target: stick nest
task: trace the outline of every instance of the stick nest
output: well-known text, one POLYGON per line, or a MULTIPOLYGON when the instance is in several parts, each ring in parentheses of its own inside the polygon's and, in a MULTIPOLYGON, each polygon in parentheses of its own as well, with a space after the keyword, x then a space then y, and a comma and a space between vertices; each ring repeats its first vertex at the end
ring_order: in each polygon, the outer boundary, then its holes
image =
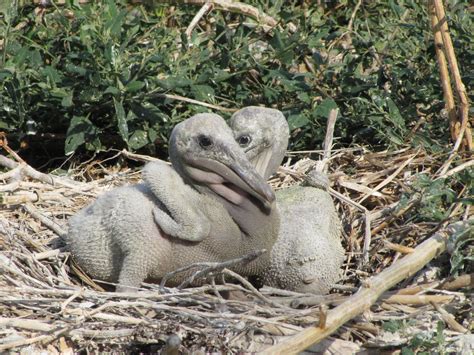
MULTIPOLYGON (((8 168, 0 177, 6 184, 0 186, 3 208, 0 215, 0 350, 21 349, 26 352, 42 350, 53 352, 101 351, 154 352, 165 350, 170 353, 182 350, 230 353, 259 351, 303 329, 323 323, 325 309, 341 302, 357 290, 371 275, 379 273, 428 237, 438 226, 433 223, 413 223, 411 212, 420 199, 409 184, 414 175, 423 172, 432 177, 440 159, 412 149, 389 152, 372 153, 360 148, 337 151, 331 160, 330 180, 335 195, 342 194, 346 199, 334 198, 344 225, 344 244, 347 259, 344 268, 344 278, 330 295, 317 297, 264 287, 258 291, 249 284, 225 269, 216 279, 225 278, 225 283, 209 283, 200 287, 180 289, 167 288, 161 293, 158 285, 144 285, 144 291, 121 295, 103 290, 106 286, 94 282, 74 264, 67 252, 62 251, 59 236, 66 231, 68 218, 105 191, 120 185, 139 182, 140 172, 126 168, 104 168, 100 162, 92 162, 78 167, 70 177, 38 174, 24 163, 0 162, 8 168)), ((448 340, 456 340, 469 322, 469 306, 465 293, 454 291, 466 285, 446 288, 438 273, 446 273, 446 258, 442 258, 382 297, 370 310, 344 326, 332 337, 312 348, 314 352, 330 347, 339 351, 358 351, 361 346, 382 348, 407 345, 413 332, 435 333, 437 320, 444 320, 442 311, 436 310, 430 302, 437 305, 446 303, 461 329, 444 331, 448 340), (404 331, 387 332, 386 323, 407 321, 404 331), (424 285, 413 292, 415 285, 424 285)), ((315 162, 306 158, 293 163, 291 158, 270 181, 275 190, 299 183, 315 162)))

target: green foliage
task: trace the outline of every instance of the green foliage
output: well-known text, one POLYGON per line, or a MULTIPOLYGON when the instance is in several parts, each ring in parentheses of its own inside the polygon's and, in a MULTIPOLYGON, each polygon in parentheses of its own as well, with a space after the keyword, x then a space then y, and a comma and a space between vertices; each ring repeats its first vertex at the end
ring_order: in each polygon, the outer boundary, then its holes
MULTIPOLYGON (((420 202, 412 212, 410 218, 416 223, 427 221, 428 222, 443 222, 448 220, 456 204, 461 204, 465 210, 469 205, 471 209, 474 204, 474 168, 468 168, 461 172, 447 178, 434 180, 429 176, 425 174, 420 174, 414 177, 411 185, 412 191, 405 194, 401 199, 402 206, 413 197, 413 192, 419 193, 422 196, 420 202), (459 191, 461 186, 464 188, 466 198, 458 198, 455 191, 459 191)), ((448 243, 448 247, 451 257, 451 275, 467 272, 472 272, 472 267, 474 263, 474 222, 472 220, 468 227, 457 231, 451 235, 448 243)))
POLYGON ((451 260, 450 258, 451 266, 450 274, 458 274, 462 272, 466 272, 469 273, 473 271, 474 259, 474 221, 471 220, 470 226, 468 228, 460 230, 450 236, 450 239, 447 246, 451 246, 451 260))
MULTIPOLYGON (((71 0, 65 7, 49 8, 41 19, 29 7, 16 7, 14 1, 1 19, 0 36, 5 40, 0 59, 0 127, 18 140, 29 132, 66 134, 65 150, 68 154, 81 147, 94 151, 115 147, 127 147, 132 150, 145 149, 152 153, 155 141, 164 150, 171 129, 176 123, 193 114, 208 110, 200 106, 165 99, 163 93, 179 95, 213 104, 237 108, 254 104, 277 107, 285 113, 293 132, 292 149, 314 148, 319 145, 323 137, 328 109, 339 106, 341 115, 337 122, 336 133, 342 145, 357 142, 374 145, 395 146, 406 143, 422 144, 436 151, 448 139, 446 119, 438 117, 443 105, 426 5, 415 0, 364 2, 355 17, 350 38, 344 35, 355 5, 351 1, 336 7, 321 7, 311 3, 254 0, 249 2, 286 23, 293 22, 298 30, 293 34, 283 27, 267 35, 250 24, 254 21, 244 16, 215 10, 208 17, 208 30, 197 27, 189 40, 183 35, 197 8, 189 5, 180 5, 171 10, 169 6, 157 4, 152 8, 126 6, 128 2, 107 0, 79 6, 71 0), (413 136, 410 132, 422 114, 429 119, 413 136), (315 70, 309 71, 305 61, 315 70)), ((467 2, 454 2, 449 9, 450 25, 461 69, 472 61, 473 54, 469 47, 473 18, 468 15, 467 2)), ((466 83, 472 73, 464 69, 466 83)))
POLYGON ((446 340, 444 335, 444 331, 445 327, 443 321, 438 321, 435 333, 431 335, 420 333, 416 334, 412 337, 408 346, 402 348, 401 354, 405 355, 424 354, 428 355, 434 352, 440 354, 446 353, 446 340))

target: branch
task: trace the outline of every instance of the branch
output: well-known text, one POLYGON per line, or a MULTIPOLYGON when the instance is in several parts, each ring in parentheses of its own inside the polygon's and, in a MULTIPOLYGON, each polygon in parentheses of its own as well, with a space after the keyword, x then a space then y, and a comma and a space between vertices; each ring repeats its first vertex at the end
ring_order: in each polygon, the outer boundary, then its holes
POLYGON ((473 150, 472 134, 469 125, 469 105, 465 87, 462 81, 452 42, 449 32, 447 20, 443 4, 441 0, 433 0, 433 2, 438 22, 435 27, 441 34, 444 46, 444 50, 455 85, 456 92, 460 102, 459 112, 460 110, 460 127, 457 121, 455 129, 458 141, 462 141, 461 146, 469 150, 473 150))
POLYGON ((457 137, 455 130, 455 124, 457 119, 453 94, 451 86, 447 62, 446 57, 443 51, 443 39, 439 29, 437 16, 431 0, 429 6, 429 11, 432 29, 434 36, 434 40, 436 56, 437 58, 444 99, 450 122, 449 123, 450 131, 452 140, 455 141, 457 137))
POLYGON ((269 348, 262 352, 264 354, 295 354, 318 342, 334 332, 348 321, 367 310, 376 302, 383 293, 401 281, 412 275, 422 268, 430 261, 442 253, 446 250, 446 243, 450 234, 454 233, 458 228, 469 228, 469 222, 456 222, 439 231, 430 238, 418 246, 413 253, 407 255, 396 262, 379 274, 369 279, 359 291, 337 307, 327 313, 326 327, 322 328, 316 327, 306 329, 285 341, 269 348))
POLYGON ((237 109, 222 107, 224 106, 215 105, 204 102, 178 95, 158 93, 152 96, 158 97, 162 97, 168 99, 174 100, 181 101, 202 106, 210 108, 216 110, 226 112, 233 112, 237 111, 237 109))
POLYGON ((188 41, 190 40, 193 29, 197 26, 202 17, 212 10, 212 6, 213 6, 210 2, 206 2, 198 12, 188 26, 185 32, 187 39, 188 37, 188 41))
POLYGON ((18 174, 14 174, 12 171, 9 175, 26 176, 34 180, 37 180, 50 185, 58 185, 67 187, 72 188, 76 188, 82 184, 74 181, 49 174, 45 174, 38 171, 29 165, 25 163, 18 163, 0 154, 0 165, 8 169, 16 170, 15 173, 18 172, 18 174))
POLYGON ((168 273, 162 278, 160 285, 160 289, 164 289, 166 282, 170 279, 178 274, 197 268, 201 268, 201 270, 196 272, 184 281, 178 286, 179 289, 183 288, 193 283, 197 279, 208 275, 214 272, 220 272, 224 269, 234 266, 238 264, 246 264, 252 261, 267 251, 263 248, 262 250, 258 250, 248 254, 242 257, 222 262, 200 262, 189 265, 168 273))
POLYGON ((214 9, 236 13, 247 16, 254 19, 261 24, 273 27, 277 26, 278 22, 272 17, 260 11, 255 7, 241 2, 237 2, 229 0, 176 0, 174 1, 158 1, 163 3, 163 2, 184 4, 197 5, 203 5, 207 3, 210 3, 214 9))

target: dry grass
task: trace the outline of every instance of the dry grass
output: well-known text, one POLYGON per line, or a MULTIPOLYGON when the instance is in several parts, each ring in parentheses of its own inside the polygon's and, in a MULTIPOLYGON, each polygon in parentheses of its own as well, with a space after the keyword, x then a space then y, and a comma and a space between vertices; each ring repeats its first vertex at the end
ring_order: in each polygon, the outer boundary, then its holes
MULTIPOLYGON (((161 294, 158 285, 144 285, 145 291, 125 295, 106 292, 74 266, 68 254, 58 249, 58 236, 66 230, 69 217, 101 193, 116 186, 139 181, 139 172, 128 169, 106 168, 100 162, 90 162, 77 168, 69 181, 62 177, 53 178, 54 184, 34 179, 24 178, 11 182, 10 178, 20 172, 22 165, 12 166, 0 178, 9 184, 0 185, 4 207, 0 215, 0 350, 21 349, 28 352, 43 349, 53 352, 89 350, 157 351, 165 346, 172 352, 177 335, 181 340, 180 349, 229 352, 258 351, 320 322, 321 304, 332 306, 340 303, 352 294, 372 275, 378 274, 425 240, 439 225, 431 223, 413 223, 407 216, 420 198, 415 193, 409 203, 399 204, 403 193, 409 191, 412 177, 421 172, 434 176, 442 158, 430 156, 421 151, 405 149, 394 152, 369 152, 362 148, 335 151, 329 166, 334 169, 330 176, 335 193, 344 196, 345 200, 336 199, 345 228, 344 242, 347 258, 344 268, 344 281, 328 296, 315 297, 267 288, 257 291, 246 283, 235 283, 236 278, 226 271, 226 283, 179 290, 170 288, 161 294)), ((410 338, 399 331, 396 339, 389 339, 381 324, 389 320, 407 321, 406 334, 414 333, 413 329, 431 331, 436 328, 436 320, 444 320, 452 329, 444 330, 447 343, 459 336, 468 324, 469 303, 461 289, 472 286, 472 274, 459 278, 452 283, 439 279, 435 272, 437 265, 433 264, 384 295, 371 309, 345 325, 332 337, 312 350, 330 347, 339 351, 354 351, 362 346, 379 348, 408 345, 410 338)), ((279 189, 298 183, 314 161, 303 159, 293 164, 291 158, 270 181, 274 188, 279 189)), ((469 218, 469 213, 453 205, 451 219, 469 218)))

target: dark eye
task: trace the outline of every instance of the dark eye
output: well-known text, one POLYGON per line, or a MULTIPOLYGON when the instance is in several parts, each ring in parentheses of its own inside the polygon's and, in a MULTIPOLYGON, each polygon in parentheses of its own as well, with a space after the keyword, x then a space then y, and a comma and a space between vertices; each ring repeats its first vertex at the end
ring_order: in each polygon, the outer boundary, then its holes
POLYGON ((243 147, 248 145, 251 141, 251 137, 247 135, 241 135, 237 140, 239 145, 243 147))
POLYGON ((213 144, 213 143, 212 139, 206 136, 201 135, 201 136, 198 137, 198 140, 199 144, 201 147, 206 149, 211 147, 213 144))

